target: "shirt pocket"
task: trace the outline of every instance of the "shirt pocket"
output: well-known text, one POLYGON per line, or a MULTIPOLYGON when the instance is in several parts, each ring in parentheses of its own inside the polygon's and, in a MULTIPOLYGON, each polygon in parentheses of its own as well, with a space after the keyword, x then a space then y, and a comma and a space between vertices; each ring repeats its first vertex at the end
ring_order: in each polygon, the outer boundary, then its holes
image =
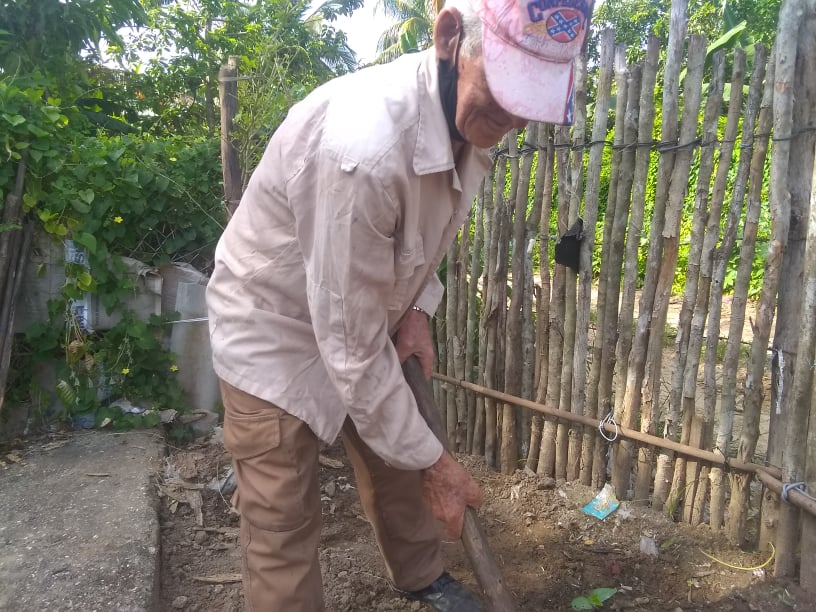
POLYGON ((397 252, 395 258, 395 283, 392 298, 388 305, 389 310, 402 310, 407 306, 406 301, 410 297, 409 293, 416 275, 416 270, 426 263, 423 241, 421 235, 417 234, 410 242, 404 242, 397 252))

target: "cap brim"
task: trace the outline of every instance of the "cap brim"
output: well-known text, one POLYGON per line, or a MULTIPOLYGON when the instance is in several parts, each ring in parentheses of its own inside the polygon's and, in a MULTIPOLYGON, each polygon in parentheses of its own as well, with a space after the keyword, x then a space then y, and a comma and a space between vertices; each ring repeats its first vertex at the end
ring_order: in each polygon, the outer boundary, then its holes
POLYGON ((492 96, 504 110, 524 119, 559 124, 572 124, 573 61, 559 62, 541 59, 509 45, 485 25, 483 29, 483 57, 485 74, 492 96))

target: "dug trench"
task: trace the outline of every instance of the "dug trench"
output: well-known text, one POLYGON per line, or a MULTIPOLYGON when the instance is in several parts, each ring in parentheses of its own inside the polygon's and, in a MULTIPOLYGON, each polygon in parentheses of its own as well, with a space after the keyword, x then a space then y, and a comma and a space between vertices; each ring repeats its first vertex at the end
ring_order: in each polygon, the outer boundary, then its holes
MULTIPOLYGON (((579 484, 562 482, 520 470, 507 477, 487 468, 479 457, 461 455, 459 459, 480 484, 485 501, 478 514, 519 612, 562 611, 591 608, 594 589, 616 589, 603 604, 603 610, 769 612, 813 609, 809 600, 795 584, 773 579, 769 554, 735 549, 706 526, 690 527, 649 509, 626 502, 602 521, 581 511, 598 492, 579 484)), ((201 442, 169 452, 163 472, 157 476, 161 524, 161 611, 237 612, 243 609, 238 534, 239 519, 224 496, 206 486, 225 478, 231 460, 220 443, 201 442)), ((391 589, 370 528, 357 498, 352 470, 339 443, 322 452, 320 474, 323 522, 320 556, 326 605, 328 612, 399 612, 425 609, 418 603, 403 600, 391 589)), ((475 590, 479 590, 460 543, 444 544, 444 553, 449 571, 475 590)))

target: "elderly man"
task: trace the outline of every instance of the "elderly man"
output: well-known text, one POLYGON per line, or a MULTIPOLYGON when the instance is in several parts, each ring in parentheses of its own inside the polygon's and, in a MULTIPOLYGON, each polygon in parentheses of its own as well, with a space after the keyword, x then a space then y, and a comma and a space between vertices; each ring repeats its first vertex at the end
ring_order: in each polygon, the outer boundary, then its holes
POLYGON ((572 62, 583 44, 592 6, 584 0, 456 0, 435 18, 433 49, 330 81, 293 107, 271 140, 217 249, 215 269, 207 290, 213 355, 225 406, 224 443, 233 456, 238 488, 234 502, 242 517, 240 534, 246 607, 253 612, 316 612, 324 609, 318 554, 321 517, 318 471, 319 446, 341 436, 355 471, 358 491, 395 589, 442 611, 480 611, 476 598, 444 571, 437 518, 450 540, 460 536, 464 507, 481 503, 478 485, 440 445, 422 419, 401 370, 401 362, 415 354, 429 376, 434 356, 428 325, 444 291, 434 271, 458 229, 467 218, 474 195, 490 164, 485 149, 528 120, 570 122, 572 62))

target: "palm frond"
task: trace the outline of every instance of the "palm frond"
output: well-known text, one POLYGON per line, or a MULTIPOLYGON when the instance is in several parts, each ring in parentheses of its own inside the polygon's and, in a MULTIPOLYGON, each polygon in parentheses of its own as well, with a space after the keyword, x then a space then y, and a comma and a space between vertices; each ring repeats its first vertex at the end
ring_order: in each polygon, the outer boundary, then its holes
POLYGON ((382 64, 387 63, 403 55, 402 45, 399 40, 387 48, 379 52, 373 63, 378 64, 382 64))

